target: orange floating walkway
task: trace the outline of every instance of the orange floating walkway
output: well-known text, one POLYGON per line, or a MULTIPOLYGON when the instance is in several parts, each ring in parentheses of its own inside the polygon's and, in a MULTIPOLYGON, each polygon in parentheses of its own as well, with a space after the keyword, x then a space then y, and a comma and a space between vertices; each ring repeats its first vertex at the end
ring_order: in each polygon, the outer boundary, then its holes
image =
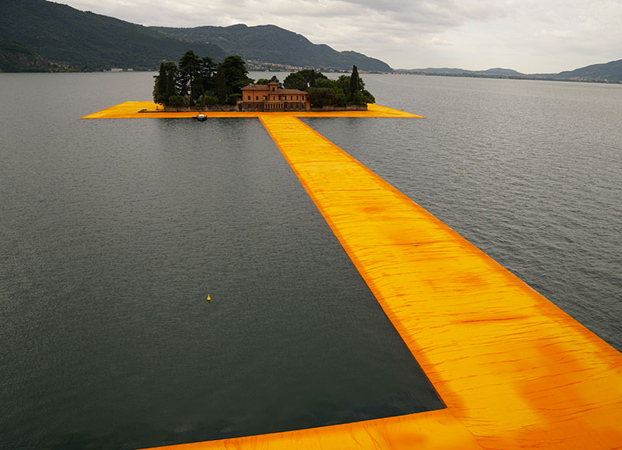
POLYGON ((487 449, 605 450, 622 449, 622 355, 411 200, 296 118, 307 113, 252 113, 261 120, 398 331, 447 406, 445 410, 333 426, 167 447, 178 450, 227 448, 242 449, 391 449, 452 450, 487 449))
MULTIPOLYGON (((296 118, 264 115, 262 121, 400 334, 447 405, 446 414, 464 427, 481 447, 487 449, 622 449, 622 355, 441 222, 296 118)), ((458 449, 469 448, 465 441, 452 446, 428 447, 458 449)), ((459 433, 455 422, 449 422, 446 433, 459 433)), ((414 448, 398 439, 391 448, 414 448)), ((345 435, 342 448, 357 447, 345 435)))
MULTIPOLYGON (((264 113, 262 112, 200 112, 210 118, 256 118, 266 114, 275 115, 281 115, 295 117, 351 117, 368 118, 372 117, 393 118, 421 118, 422 116, 412 114, 378 105, 370 104, 367 111, 332 111, 310 112, 300 111, 264 113)), ((153 102, 135 102, 125 102, 92 114, 82 117, 82 119, 116 119, 139 118, 191 118, 197 116, 199 112, 164 112, 161 106, 157 105, 153 102)))

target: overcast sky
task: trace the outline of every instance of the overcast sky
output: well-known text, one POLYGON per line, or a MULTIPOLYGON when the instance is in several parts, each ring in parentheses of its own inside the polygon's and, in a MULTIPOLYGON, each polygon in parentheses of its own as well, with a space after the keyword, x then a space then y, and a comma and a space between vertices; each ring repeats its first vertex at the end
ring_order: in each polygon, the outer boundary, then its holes
POLYGON ((272 24, 303 35, 313 42, 327 44, 337 50, 354 50, 385 61, 394 68, 454 67, 477 70, 499 67, 514 69, 524 73, 554 73, 593 64, 622 59, 622 0, 188 0, 54 0, 81 10, 90 11, 145 25, 188 27, 207 25, 226 26, 241 23, 252 25, 272 24))

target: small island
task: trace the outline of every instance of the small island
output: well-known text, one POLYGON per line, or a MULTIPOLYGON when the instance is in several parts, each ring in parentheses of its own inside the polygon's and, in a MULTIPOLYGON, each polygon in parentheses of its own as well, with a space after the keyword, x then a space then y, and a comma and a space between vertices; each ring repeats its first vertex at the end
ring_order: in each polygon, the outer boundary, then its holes
POLYGON ((216 64, 211 57, 200 57, 189 49, 181 58, 178 64, 171 62, 162 62, 154 83, 153 96, 154 102, 162 106, 166 112, 197 111, 331 111, 367 110, 367 103, 375 103, 375 97, 367 90, 354 64, 351 75, 342 75, 336 80, 330 79, 320 72, 313 69, 306 69, 287 75, 282 84, 275 75, 270 79, 260 79, 256 82, 250 78, 244 62, 240 56, 227 56, 223 62, 216 64))

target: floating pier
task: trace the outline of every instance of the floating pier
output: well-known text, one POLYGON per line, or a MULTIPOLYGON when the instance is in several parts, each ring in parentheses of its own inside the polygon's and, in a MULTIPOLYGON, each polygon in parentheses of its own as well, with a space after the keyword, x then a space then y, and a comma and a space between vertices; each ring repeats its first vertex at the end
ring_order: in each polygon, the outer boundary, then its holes
MULTIPOLYGON (((200 112, 208 118, 258 118, 265 114, 298 117, 351 117, 368 118, 372 117, 393 118, 422 118, 422 116, 412 114, 378 105, 370 104, 367 111, 323 111, 319 112, 307 111, 273 112, 269 113, 259 112, 200 112)), ((81 119, 117 119, 140 118, 194 118, 200 113, 196 111, 182 112, 167 112, 153 102, 130 101, 119 104, 83 117, 81 119)))
MULTIPOLYGON (((227 448, 244 449, 378 449, 459 450, 482 449, 612 450, 622 448, 622 355, 433 216, 296 117, 419 117, 414 115, 375 106, 366 112, 320 113, 207 113, 208 117, 258 117, 271 136, 446 405, 446 409, 396 417, 280 433, 162 447, 178 450, 227 448)), ((124 104, 86 117, 164 117, 157 113, 135 113, 146 106, 124 104)))

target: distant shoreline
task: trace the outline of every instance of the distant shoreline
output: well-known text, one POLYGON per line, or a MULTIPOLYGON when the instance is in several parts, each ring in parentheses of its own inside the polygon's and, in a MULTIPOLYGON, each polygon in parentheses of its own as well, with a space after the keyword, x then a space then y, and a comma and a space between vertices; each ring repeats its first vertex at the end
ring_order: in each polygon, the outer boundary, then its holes
MULTIPOLYGON (((568 78, 551 76, 525 75, 507 75, 455 73, 434 73, 418 71, 404 70, 397 70, 384 72, 378 71, 360 71, 361 74, 371 74, 409 76, 413 75, 418 76, 450 77, 457 78, 507 79, 516 80, 573 82, 578 83, 592 83, 617 85, 622 84, 622 81, 584 78, 568 78)), ((52 70, 34 70, 12 71, 0 71, 0 74, 5 73, 21 74, 48 73, 52 74, 57 73, 133 73, 156 72, 158 70, 152 69, 96 70, 60 69, 52 70)), ((290 70, 261 70, 249 69, 253 72, 278 73, 290 73, 290 70)), ((346 73, 346 71, 337 70, 333 71, 325 70, 326 73, 346 73)))
POLYGON ((413 71, 393 71, 386 74, 403 75, 433 76, 442 77, 467 78, 505 79, 521 80, 554 81, 569 82, 588 83, 611 84, 622 84, 622 81, 605 80, 597 79, 591 79, 587 78, 583 79, 568 78, 548 76, 526 75, 499 75, 477 74, 432 73, 413 71))

